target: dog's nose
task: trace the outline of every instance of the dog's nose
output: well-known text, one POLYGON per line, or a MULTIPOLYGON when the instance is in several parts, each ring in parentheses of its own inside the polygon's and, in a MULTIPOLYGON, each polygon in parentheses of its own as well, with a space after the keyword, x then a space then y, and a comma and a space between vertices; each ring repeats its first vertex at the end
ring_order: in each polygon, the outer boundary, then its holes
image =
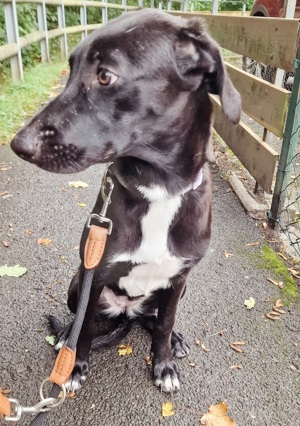
POLYGON ((25 159, 29 159, 33 157, 36 150, 36 144, 33 138, 26 136, 25 131, 21 129, 15 136, 11 142, 11 147, 14 152, 20 157, 25 159))

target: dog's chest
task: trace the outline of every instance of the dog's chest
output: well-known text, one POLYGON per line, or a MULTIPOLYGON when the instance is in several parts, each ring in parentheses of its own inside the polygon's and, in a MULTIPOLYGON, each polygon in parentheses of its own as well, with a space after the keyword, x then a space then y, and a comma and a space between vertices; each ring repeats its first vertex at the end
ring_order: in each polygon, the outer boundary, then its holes
POLYGON ((170 283, 169 279, 179 273, 182 264, 181 260, 170 253, 168 246, 169 230, 175 215, 180 207, 182 201, 182 197, 178 196, 171 198, 163 197, 153 193, 147 193, 150 204, 147 212, 141 219, 141 224, 142 238, 139 247, 133 252, 124 252, 117 255, 113 258, 113 263, 120 262, 129 262, 134 265, 128 275, 120 278, 118 284, 120 288, 125 290, 130 297, 143 296, 147 297, 153 292, 159 289, 167 288, 170 283))

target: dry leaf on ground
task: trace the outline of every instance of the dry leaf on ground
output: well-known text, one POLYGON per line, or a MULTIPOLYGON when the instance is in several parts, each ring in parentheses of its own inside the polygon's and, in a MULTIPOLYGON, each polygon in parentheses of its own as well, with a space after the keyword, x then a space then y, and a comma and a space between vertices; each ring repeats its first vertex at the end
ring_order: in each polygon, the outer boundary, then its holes
POLYGON ((204 343, 201 345, 201 349, 205 352, 210 352, 211 350, 206 347, 204 343))
POLYGON ((173 406, 171 402, 164 402, 166 403, 162 403, 162 415, 163 417, 167 417, 171 416, 175 414, 173 410, 173 406))
POLYGON ((39 245, 43 245, 45 246, 51 243, 52 241, 51 239, 45 238, 39 238, 38 240, 37 238, 37 242, 39 245))
POLYGON ((209 408, 208 413, 204 414, 200 420, 200 425, 207 426, 235 426, 235 422, 234 421, 231 417, 227 416, 227 408, 226 404, 223 402, 215 405, 211 405, 209 408))
POLYGON ((69 186, 75 188, 84 188, 88 187, 88 184, 82 181, 71 181, 70 183, 69 181, 69 186))
POLYGON ((132 351, 132 347, 128 344, 129 345, 120 344, 118 347, 118 352, 119 356, 122 356, 131 355, 133 350, 132 351))
POLYGON ((234 342, 230 343, 230 347, 236 352, 239 353, 243 353, 243 350, 238 346, 244 346, 245 344, 245 342, 237 341, 238 342, 234 342))
POLYGON ((226 258, 230 258, 228 257, 233 256, 233 254, 228 252, 225 250, 224 252, 223 250, 223 254, 226 258))

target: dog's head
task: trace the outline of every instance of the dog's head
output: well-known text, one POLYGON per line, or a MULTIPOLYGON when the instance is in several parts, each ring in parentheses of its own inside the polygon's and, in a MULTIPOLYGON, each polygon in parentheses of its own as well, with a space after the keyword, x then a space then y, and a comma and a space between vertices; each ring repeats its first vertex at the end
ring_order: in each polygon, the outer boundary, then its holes
MULTIPOLYGON (((202 21, 198 19, 186 20, 153 10, 143 10, 122 15, 94 32, 75 49, 70 58, 70 76, 64 91, 49 104, 18 132, 11 144, 12 148, 20 157, 50 171, 62 173, 78 171, 96 163, 111 161, 119 157, 134 157, 166 167, 168 163, 172 168, 172 159, 181 155, 184 150, 189 149, 191 159, 200 152, 205 153, 205 146, 209 139, 211 122, 211 105, 207 93, 219 94, 226 117, 233 123, 238 123, 240 115, 240 97, 227 76, 218 45, 206 34, 202 21)), ((206 161, 205 154, 201 161, 206 161)))

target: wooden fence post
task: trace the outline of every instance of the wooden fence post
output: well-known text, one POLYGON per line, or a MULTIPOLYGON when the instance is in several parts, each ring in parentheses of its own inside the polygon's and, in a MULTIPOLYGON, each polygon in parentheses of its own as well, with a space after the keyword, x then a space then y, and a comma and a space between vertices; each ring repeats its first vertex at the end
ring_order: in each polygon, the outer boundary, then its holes
POLYGON ((42 4, 37 4, 37 13, 38 27, 39 31, 44 32, 45 34, 45 38, 40 41, 41 59, 42 62, 49 62, 50 57, 49 53, 48 32, 47 27, 46 8, 45 1, 43 0, 42 4))
POLYGON ((57 7, 58 22, 58 28, 62 28, 65 30, 64 31, 63 35, 59 37, 60 43, 61 57, 63 60, 68 57, 68 50, 66 29, 65 18, 65 11, 64 4, 63 0, 62 1, 62 5, 57 7))
POLYGON ((21 49, 19 43, 19 35, 17 15, 16 5, 16 1, 12 0, 12 3, 3 3, 4 11, 5 23, 7 34, 7 39, 8 43, 14 43, 18 45, 18 50, 17 55, 10 58, 11 74, 13 83, 14 82, 15 84, 18 80, 23 79, 23 67, 22 62, 21 49))
MULTIPOLYGON (((80 23, 82 26, 86 26, 87 24, 87 16, 86 7, 86 3, 84 0, 84 5, 80 7, 80 23)), ((87 29, 85 28, 83 32, 82 30, 81 36, 81 40, 84 40, 87 36, 87 29)))

